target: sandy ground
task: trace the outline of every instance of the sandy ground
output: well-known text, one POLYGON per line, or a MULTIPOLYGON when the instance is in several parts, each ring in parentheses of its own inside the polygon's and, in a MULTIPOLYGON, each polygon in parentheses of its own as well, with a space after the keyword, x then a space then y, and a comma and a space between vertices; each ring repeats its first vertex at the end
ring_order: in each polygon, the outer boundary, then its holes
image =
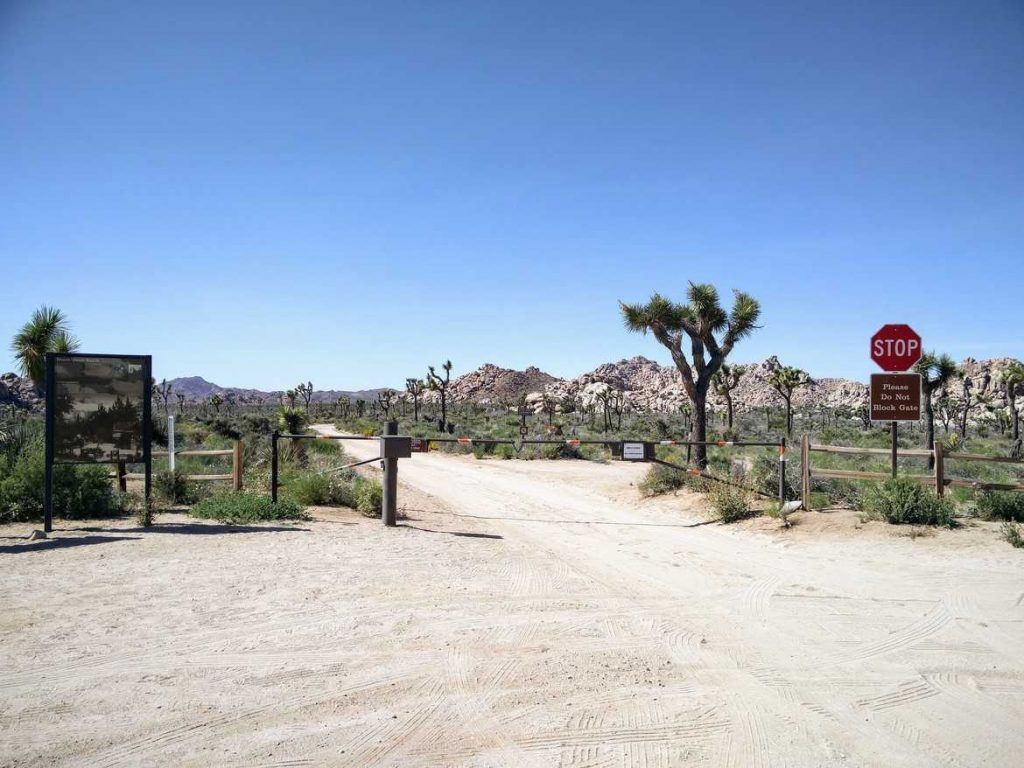
MULTIPOLYGON (((410 518, 394 531, 349 512, 318 510, 314 521, 290 525, 229 528, 163 515, 157 528, 142 532, 128 523, 67 524, 50 541, 23 542, 28 525, 0 528, 0 765, 429 766, 1017 766, 1024 750, 1024 554, 998 541, 988 525, 913 539, 876 524, 861 527, 852 517, 800 513, 801 525, 782 533, 768 520, 728 527, 706 524, 690 494, 641 502, 634 487, 645 467, 621 463, 484 461, 428 453, 400 462, 400 502, 410 518)), ((359 457, 371 457, 374 445, 354 442, 345 448, 359 457)))

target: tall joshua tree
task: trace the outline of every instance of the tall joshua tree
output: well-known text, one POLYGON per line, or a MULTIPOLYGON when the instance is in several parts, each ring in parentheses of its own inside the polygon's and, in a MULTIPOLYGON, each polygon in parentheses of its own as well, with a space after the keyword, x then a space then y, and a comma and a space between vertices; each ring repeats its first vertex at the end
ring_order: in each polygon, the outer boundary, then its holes
POLYGON ((11 350, 20 367, 23 376, 29 378, 38 392, 42 393, 45 382, 45 353, 64 353, 77 351, 80 342, 70 333, 70 326, 66 317, 59 309, 44 305, 35 311, 14 337, 11 344, 11 350))
POLYGON ((408 378, 406 381, 406 391, 412 400, 414 412, 414 422, 418 422, 419 418, 420 404, 421 398, 424 391, 424 384, 423 380, 415 378, 408 378))
MULTIPOLYGON (((683 386, 694 406, 693 438, 702 443, 707 440, 707 396, 712 378, 721 367, 737 342, 754 331, 760 313, 760 305, 752 296, 735 290, 733 305, 728 313, 722 308, 716 288, 711 285, 690 282, 687 292, 688 304, 679 304, 655 293, 646 304, 628 304, 620 302, 622 317, 628 330, 645 334, 650 331, 659 343, 668 349, 682 379, 683 386), (690 357, 683 350, 683 342, 688 337, 690 344, 690 357)), ((696 462, 702 469, 707 463, 707 446, 699 445, 696 452, 696 462)))
POLYGON ((428 366, 427 385, 429 389, 438 393, 440 398, 441 414, 441 418, 439 424, 439 428, 442 433, 447 429, 447 409, 448 391, 451 379, 452 362, 448 360, 441 366, 445 374, 443 378, 437 373, 434 366, 428 366))
POLYGON ((747 370, 745 366, 740 365, 732 366, 724 362, 719 370, 712 376, 712 385, 716 394, 724 397, 727 407, 727 428, 732 431, 734 421, 734 405, 732 397, 732 392, 737 386, 740 380, 747 370))
POLYGON ((313 386, 310 380, 306 384, 301 383, 295 387, 295 393, 303 400, 306 412, 308 415, 310 408, 310 404, 313 393, 313 386))
MULTIPOLYGON (((947 354, 937 354, 934 350, 924 354, 912 370, 921 376, 922 397, 925 417, 925 448, 930 449, 934 446, 935 438, 935 415, 933 395, 945 389, 951 381, 959 375, 960 369, 953 359, 947 354)), ((931 466, 934 462, 934 456, 928 461, 931 466)))
POLYGON ((390 420, 391 416, 391 412, 396 400, 397 392, 393 389, 384 389, 377 393, 377 402, 384 416, 385 420, 390 420))
POLYGON ((1009 408, 1012 432, 1012 440, 1017 441, 1020 437, 1020 415, 1016 406, 1017 395, 1024 391, 1024 366, 1015 361, 1005 368, 1000 377, 1000 383, 1003 388, 1009 408))
POLYGON ((787 436, 791 435, 793 427, 792 406, 792 396, 797 389, 812 383, 809 375, 802 370, 791 366, 782 366, 772 371, 769 376, 768 382, 779 394, 784 399, 786 410, 786 428, 787 436))
POLYGON ((165 416, 165 419, 169 418, 169 402, 173 388, 172 384, 165 379, 163 379, 160 384, 153 386, 153 393, 158 397, 162 404, 165 416))

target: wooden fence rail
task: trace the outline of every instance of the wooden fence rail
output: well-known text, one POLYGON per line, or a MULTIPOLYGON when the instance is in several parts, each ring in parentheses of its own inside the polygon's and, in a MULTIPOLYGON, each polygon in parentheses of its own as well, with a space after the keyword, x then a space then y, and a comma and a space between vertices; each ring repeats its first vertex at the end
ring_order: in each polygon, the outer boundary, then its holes
MULTIPOLYGON (((945 452, 941 442, 935 441, 933 449, 898 449, 897 456, 901 458, 921 458, 934 459, 934 472, 930 474, 910 474, 901 476, 924 483, 933 484, 936 494, 942 497, 946 487, 957 487, 983 490, 1024 491, 1024 483, 990 483, 966 478, 950 477, 946 475, 945 462, 949 460, 987 462, 1024 465, 1024 459, 987 456, 976 454, 945 452)), ((816 469, 811 466, 811 453, 819 453, 892 456, 891 449, 820 445, 811 444, 808 436, 804 435, 801 448, 802 472, 802 499, 804 509, 811 510, 811 481, 815 478, 830 478, 860 480, 885 480, 893 476, 888 472, 835 469, 816 469)))
MULTIPOLYGON (((175 457, 209 457, 232 456, 232 465, 230 474, 189 474, 184 476, 187 480, 200 482, 211 481, 231 481, 233 489, 237 491, 243 490, 243 444, 241 440, 233 442, 232 449, 213 449, 175 450, 175 457)), ((124 492, 127 479, 144 479, 145 475, 141 473, 126 473, 124 462, 120 462, 114 475, 118 480, 119 488, 124 492)), ((156 450, 151 452, 154 457, 167 457, 170 453, 165 450, 156 450)))

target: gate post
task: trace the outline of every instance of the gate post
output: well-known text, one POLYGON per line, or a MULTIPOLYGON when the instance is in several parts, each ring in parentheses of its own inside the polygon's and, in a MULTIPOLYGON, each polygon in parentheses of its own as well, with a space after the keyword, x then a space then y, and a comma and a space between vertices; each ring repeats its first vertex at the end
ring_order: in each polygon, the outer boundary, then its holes
MULTIPOLYGON (((397 513, 397 480, 398 458, 384 458, 382 462, 383 468, 383 484, 381 519, 385 526, 392 527, 396 525, 397 513)), ((384 434, 388 436, 398 435, 398 421, 387 421, 385 427, 384 434)))
POLYGON ((809 437, 806 433, 802 439, 801 453, 802 469, 802 497, 804 510, 811 511, 811 497, 810 444, 809 437))
POLYGON ((272 433, 271 439, 272 439, 271 476, 271 499, 272 503, 276 503, 278 499, 278 450, 279 432, 275 429, 272 433))
POLYGON ((786 448, 786 437, 782 436, 779 448, 779 500, 780 504, 784 504, 786 500, 786 469, 787 465, 786 448))

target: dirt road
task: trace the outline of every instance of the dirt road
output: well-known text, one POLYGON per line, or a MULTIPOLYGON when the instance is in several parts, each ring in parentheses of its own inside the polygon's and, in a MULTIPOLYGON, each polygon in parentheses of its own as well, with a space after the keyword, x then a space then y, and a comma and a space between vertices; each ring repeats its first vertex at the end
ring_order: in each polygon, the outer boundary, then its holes
MULTIPOLYGON (((94 539, 80 546, 1 547, 0 750, 4 764, 134 765, 659 766, 1013 766, 1024 750, 1024 557, 995 540, 918 539, 771 536, 704 523, 690 495, 642 503, 633 487, 645 468, 624 463, 484 461, 427 453, 400 462, 400 502, 411 518, 395 531, 355 515, 321 512, 315 522, 228 532, 163 520, 164 533, 119 528, 58 534, 65 540, 94 539)), ((374 444, 349 443, 345 449, 362 459, 373 455, 374 444)))

